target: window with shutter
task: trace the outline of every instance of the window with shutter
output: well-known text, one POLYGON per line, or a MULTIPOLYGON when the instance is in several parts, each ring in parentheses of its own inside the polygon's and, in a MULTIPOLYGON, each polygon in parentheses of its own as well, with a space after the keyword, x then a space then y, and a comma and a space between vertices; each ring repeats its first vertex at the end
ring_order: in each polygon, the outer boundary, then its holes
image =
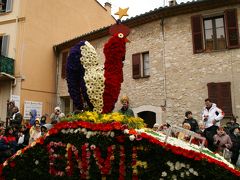
POLYGON ((0 3, 0 13, 11 12, 12 10, 13 4, 13 0, 1 0, 0 3))
POLYGON ((132 57, 132 68, 133 78, 136 79, 141 77, 141 61, 140 63, 141 59, 141 54, 139 53, 135 54, 133 54, 132 57))
POLYGON ((194 53, 198 53, 203 52, 203 38, 202 17, 201 15, 196 15, 191 17, 192 34, 193 50, 194 53))
POLYGON ((11 12, 12 10, 13 4, 13 0, 7 0, 6 5, 6 12, 11 12))
POLYGON ((63 52, 62 55, 62 65, 61 76, 64 80, 66 77, 66 67, 68 52, 67 51, 65 52, 63 52))
POLYGON ((1 36, 0 41, 1 45, 0 43, 1 49, 1 54, 2 56, 6 56, 7 57, 8 56, 9 42, 9 35, 3 35, 5 36, 1 36))
POLYGON ((230 117, 233 116, 232 109, 231 92, 231 83, 229 82, 223 82, 219 83, 209 83, 207 84, 208 88, 208 96, 213 102, 217 104, 217 106, 223 110, 226 116, 230 117))
POLYGON ((238 27, 237 10, 235 9, 229 9, 225 11, 225 20, 226 32, 228 48, 231 49, 235 48, 239 48, 239 34, 238 27))

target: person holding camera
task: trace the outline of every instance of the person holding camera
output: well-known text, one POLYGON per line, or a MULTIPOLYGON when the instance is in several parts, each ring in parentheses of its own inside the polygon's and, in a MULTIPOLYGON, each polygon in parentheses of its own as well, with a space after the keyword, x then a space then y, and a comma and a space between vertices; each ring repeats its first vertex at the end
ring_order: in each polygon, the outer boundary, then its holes
POLYGON ((52 125, 53 124, 60 122, 60 119, 66 116, 65 115, 65 114, 61 112, 61 111, 60 107, 55 107, 54 112, 55 113, 52 113, 50 117, 52 125))
POLYGON ((204 133, 206 138, 208 142, 208 148, 213 151, 215 150, 215 147, 213 143, 213 137, 217 132, 217 130, 220 125, 220 121, 223 119, 224 115, 223 111, 219 108, 217 106, 215 103, 211 103, 213 102, 209 99, 205 99, 205 106, 202 115, 202 119, 205 125, 205 129, 204 133))

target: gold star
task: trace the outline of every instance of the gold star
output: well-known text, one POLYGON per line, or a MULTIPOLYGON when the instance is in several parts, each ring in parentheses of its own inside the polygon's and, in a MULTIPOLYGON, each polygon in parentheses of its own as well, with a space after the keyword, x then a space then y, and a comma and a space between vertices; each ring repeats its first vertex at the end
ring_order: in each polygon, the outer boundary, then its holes
POLYGON ((123 8, 125 9, 119 8, 119 11, 114 14, 119 16, 119 20, 120 19, 124 16, 128 16, 127 12, 129 8, 123 8))

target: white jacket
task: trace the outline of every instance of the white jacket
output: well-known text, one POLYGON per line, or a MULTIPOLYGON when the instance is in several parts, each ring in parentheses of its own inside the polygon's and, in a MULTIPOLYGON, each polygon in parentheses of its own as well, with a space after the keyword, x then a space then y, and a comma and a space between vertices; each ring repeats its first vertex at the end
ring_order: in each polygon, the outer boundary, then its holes
POLYGON ((215 120, 218 122, 214 125, 219 126, 220 126, 220 120, 222 120, 224 116, 224 112, 220 109, 217 107, 215 103, 212 103, 212 107, 209 110, 205 107, 202 114, 202 119, 205 123, 205 128, 208 128, 212 126, 213 124, 213 120, 215 120), (207 115, 208 117, 207 121, 204 121, 204 119, 207 115))

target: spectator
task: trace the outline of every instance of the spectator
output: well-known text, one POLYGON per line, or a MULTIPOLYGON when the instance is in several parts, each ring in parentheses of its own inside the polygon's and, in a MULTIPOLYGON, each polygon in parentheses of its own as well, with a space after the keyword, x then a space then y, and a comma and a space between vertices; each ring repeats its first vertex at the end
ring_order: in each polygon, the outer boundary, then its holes
POLYGON ((233 132, 233 128, 234 130, 235 128, 240 126, 238 125, 240 124, 236 123, 236 119, 234 116, 230 121, 226 123, 226 131, 229 135, 232 130, 233 132))
POLYGON ((154 131, 158 131, 158 130, 160 126, 158 123, 155 123, 153 126, 152 130, 154 131))
POLYGON ((20 130, 19 132, 19 136, 18 143, 19 149, 26 147, 29 143, 30 134, 29 133, 29 129, 25 126, 27 125, 23 125, 20 130))
POLYGON ((20 126, 22 122, 23 117, 22 116, 20 112, 19 111, 18 107, 15 106, 13 109, 13 115, 10 121, 10 126, 16 125, 16 126, 20 127, 20 126))
POLYGON ((36 116, 37 118, 37 113, 36 109, 31 109, 30 112, 30 124, 31 126, 35 124, 36 116))
MULTIPOLYGON (((177 138, 185 141, 189 141, 190 140, 190 136, 187 134, 185 133, 187 132, 181 132, 177 133, 177 138)), ((191 125, 188 123, 184 123, 183 126, 184 129, 190 130, 191 129, 191 125)))
POLYGON ((51 129, 53 125, 51 124, 43 124, 45 125, 41 126, 41 134, 42 136, 46 134, 47 133, 49 129, 51 129))
POLYGON ((35 128, 32 133, 31 135, 30 133, 29 144, 30 144, 36 140, 40 137, 41 137, 41 131, 40 124, 36 124, 35 127, 35 128))
POLYGON ((8 158, 12 155, 11 148, 7 141, 6 137, 5 136, 5 130, 6 129, 2 128, 0 130, 0 163, 2 163, 8 158))
POLYGON ((230 137, 226 133, 222 127, 218 127, 217 130, 217 134, 215 134, 213 138, 214 140, 214 144, 216 148, 215 151, 216 152, 222 155, 223 153, 224 148, 230 149, 232 146, 232 142, 230 137))
POLYGON ((231 163, 235 165, 236 165, 239 155, 240 147, 240 127, 235 126, 230 132, 230 137, 232 142, 232 146, 230 150, 232 151, 231 163))
POLYGON ((17 143, 16 138, 13 133, 14 132, 12 127, 7 127, 5 133, 6 142, 7 142, 10 147, 12 154, 14 154, 16 152, 17 148, 17 143))
POLYGON ((57 122, 56 123, 60 121, 61 118, 65 117, 65 114, 61 112, 61 111, 60 107, 56 107, 55 106, 54 113, 52 113, 50 117, 51 121, 51 123, 57 122))
POLYGON ((163 134, 167 134, 170 127, 170 124, 166 123, 165 123, 160 126, 158 131, 162 132, 163 134))
POLYGON ((185 111, 185 119, 182 124, 186 123, 190 124, 191 128, 190 130, 196 132, 200 131, 199 130, 199 127, 197 122, 192 116, 192 112, 191 111, 187 111, 186 113, 185 111))
POLYGON ((205 99, 205 106, 202 114, 202 118, 205 124, 205 131, 204 131, 206 139, 207 139, 208 143, 208 148, 213 151, 215 150, 215 147, 213 143, 214 141, 213 136, 217 133, 217 129, 220 125, 220 121, 224 116, 224 114, 221 109, 218 108, 215 103, 211 103, 213 102, 209 99, 205 99))
POLYGON ((132 109, 129 108, 129 98, 127 96, 123 96, 121 99, 122 108, 117 112, 119 112, 127 116, 133 116, 134 118, 134 114, 132 110, 132 109))
POLYGON ((46 119, 47 119, 46 115, 42 115, 40 120, 40 124, 42 127, 45 123, 46 125, 46 119))

